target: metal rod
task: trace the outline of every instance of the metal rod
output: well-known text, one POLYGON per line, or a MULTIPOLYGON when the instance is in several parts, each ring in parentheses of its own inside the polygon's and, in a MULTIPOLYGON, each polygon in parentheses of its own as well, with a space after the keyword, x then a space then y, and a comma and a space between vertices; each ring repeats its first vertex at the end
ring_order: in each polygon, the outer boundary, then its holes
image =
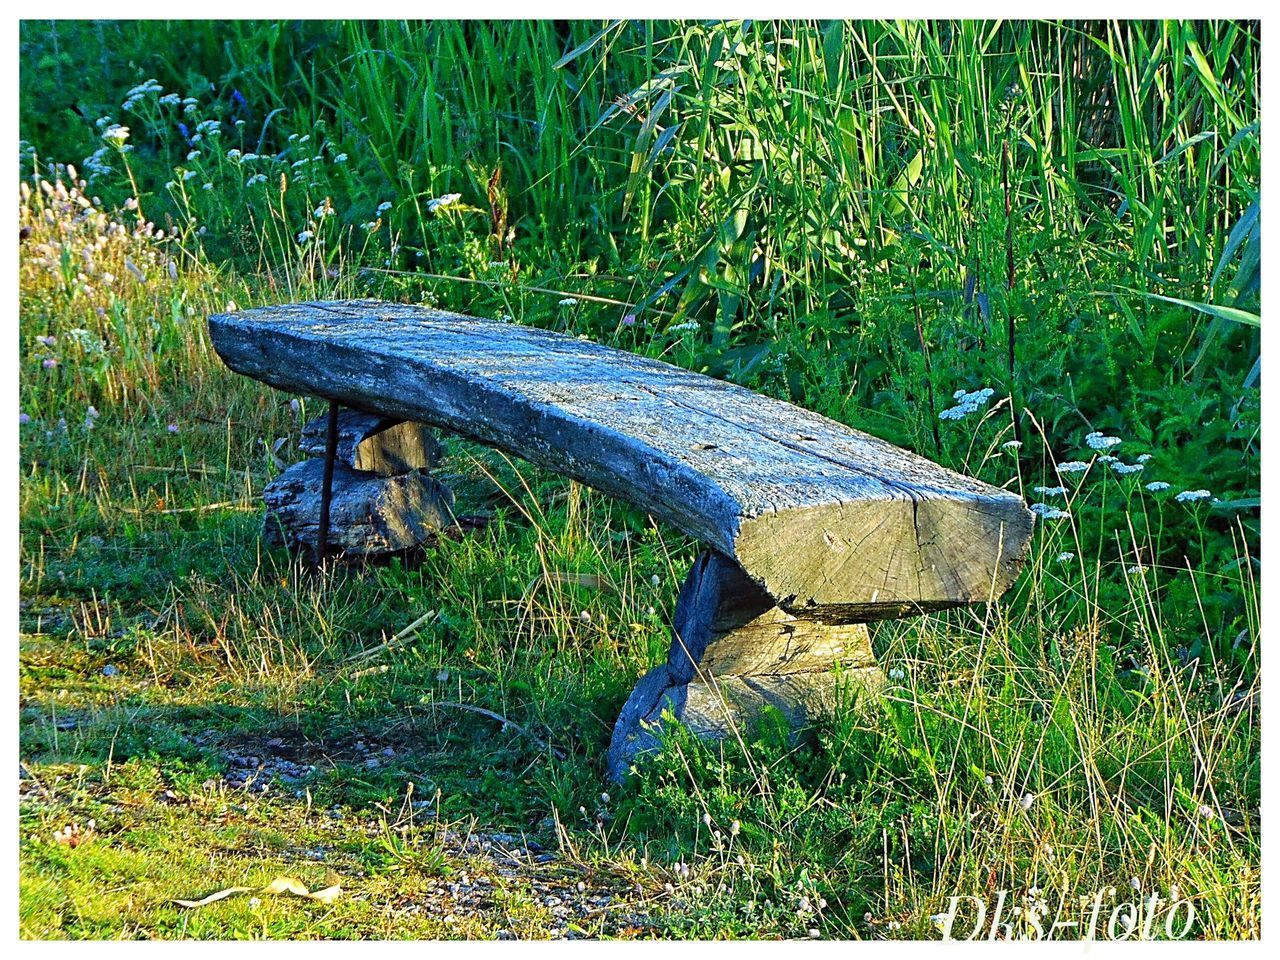
POLYGON ((337 448, 339 404, 331 399, 328 414, 318 533, 314 562, 317 566, 321 565, 328 548, 333 477, 337 448))

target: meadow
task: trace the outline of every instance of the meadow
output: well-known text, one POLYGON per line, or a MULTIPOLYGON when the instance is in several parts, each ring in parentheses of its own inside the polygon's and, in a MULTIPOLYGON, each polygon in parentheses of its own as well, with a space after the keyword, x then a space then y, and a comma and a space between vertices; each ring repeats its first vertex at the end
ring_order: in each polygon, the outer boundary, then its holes
POLYGON ((19 130, 20 931, 23 938, 458 937, 938 938, 950 896, 1007 897, 1006 936, 1036 936, 1031 918, 1105 905, 1097 936, 1165 936, 1171 901, 1195 907, 1186 938, 1260 936, 1260 37, 1256 22, 138 22, 23 21, 19 130), (296 458, 300 427, 324 408, 227 372, 207 341, 208 314, 260 304, 351 296, 397 299, 582 334, 790 400, 1024 496, 1038 516, 1030 557, 1016 587, 995 603, 871 626, 889 686, 821 720, 798 745, 769 722, 720 747, 676 734, 620 788, 602 775, 611 723, 639 673, 666 655, 674 594, 699 545, 620 502, 468 442, 447 437, 444 475, 479 528, 386 564, 313 574, 301 558, 262 544, 261 487, 296 458), (281 875, 340 893, 315 899, 255 893, 281 875), (191 910, 174 904, 236 885, 251 891, 191 910))

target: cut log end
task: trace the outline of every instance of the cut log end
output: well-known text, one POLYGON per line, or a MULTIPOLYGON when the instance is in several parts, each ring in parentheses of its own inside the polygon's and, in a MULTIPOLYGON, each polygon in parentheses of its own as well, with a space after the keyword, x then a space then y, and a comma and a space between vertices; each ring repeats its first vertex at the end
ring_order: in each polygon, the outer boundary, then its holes
POLYGON ((762 516, 742 522, 734 547, 735 559, 752 578, 787 611, 833 623, 863 622, 929 612, 997 598, 1016 580, 1031 533, 1033 516, 1018 497, 1009 495, 982 499, 912 498, 852 503, 762 516))

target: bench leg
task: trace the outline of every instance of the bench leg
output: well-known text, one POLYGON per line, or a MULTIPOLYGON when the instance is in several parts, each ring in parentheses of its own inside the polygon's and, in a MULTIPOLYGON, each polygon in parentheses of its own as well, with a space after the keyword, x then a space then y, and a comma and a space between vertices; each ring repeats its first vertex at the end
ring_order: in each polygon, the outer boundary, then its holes
POLYGON ((699 557, 681 588, 673 618, 673 642, 666 662, 650 670, 639 682, 620 713, 613 734, 607 761, 610 779, 623 780, 637 755, 657 748, 663 713, 668 711, 700 738, 718 740, 745 736, 766 706, 779 710, 794 729, 802 727, 815 715, 837 706, 847 688, 877 689, 883 678, 873 656, 865 624, 827 624, 794 616, 778 607, 767 593, 747 577, 731 559, 710 550, 699 557))
POLYGON ((329 406, 326 430, 326 436, 317 539, 313 560, 317 568, 321 565, 328 548, 330 527, 334 469, 336 460, 338 435, 339 404, 331 399, 329 406))

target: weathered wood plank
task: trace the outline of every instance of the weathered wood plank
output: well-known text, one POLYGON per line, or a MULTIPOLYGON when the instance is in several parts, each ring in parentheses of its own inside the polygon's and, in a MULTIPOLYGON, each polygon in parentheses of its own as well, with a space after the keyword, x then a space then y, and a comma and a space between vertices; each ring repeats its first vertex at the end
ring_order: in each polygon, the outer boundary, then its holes
POLYGON ((370 300, 269 307, 209 318, 213 344, 230 368, 288 391, 320 395, 371 413, 436 425, 495 445, 633 503, 733 558, 785 609, 830 622, 852 622, 934 610, 1000 596, 1017 574, 1031 530, 1031 515, 1018 496, 947 470, 886 442, 787 403, 676 367, 554 332, 370 300))

